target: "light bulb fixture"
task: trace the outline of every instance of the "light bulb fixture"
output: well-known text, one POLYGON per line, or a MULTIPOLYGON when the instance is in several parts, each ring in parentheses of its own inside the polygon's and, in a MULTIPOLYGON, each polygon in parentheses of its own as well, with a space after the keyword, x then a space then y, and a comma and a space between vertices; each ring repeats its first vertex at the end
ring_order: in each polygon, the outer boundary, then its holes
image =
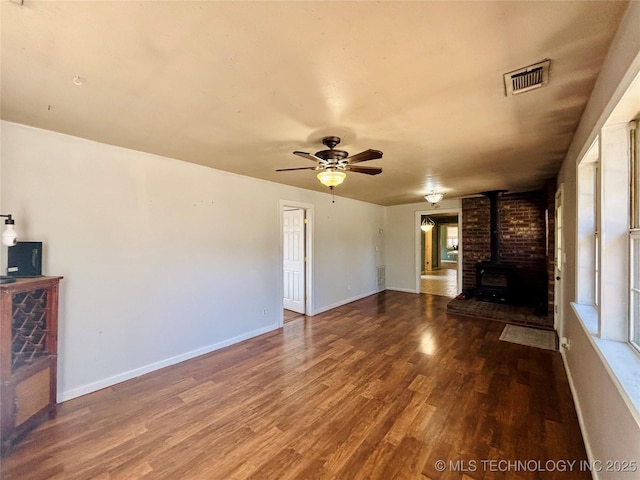
POLYGON ((324 170, 317 174, 318 180, 324 185, 330 188, 340 185, 344 180, 346 178, 346 174, 344 172, 335 170, 324 170))
POLYGON ((17 242, 17 234, 14 227, 15 222, 12 218, 11 214, 5 215, 0 215, 0 217, 6 217, 5 223, 6 227, 2 234, 2 243, 7 246, 14 246, 17 242))
POLYGON ((335 203, 334 194, 334 187, 339 185, 343 182, 346 177, 346 175, 343 171, 339 171, 334 169, 327 169, 318 173, 317 176, 318 180, 324 185, 330 188, 332 197, 332 203, 335 203))
POLYGON ((435 226, 435 222, 430 218, 427 216, 423 216, 422 218, 421 225, 421 229, 426 232, 428 232, 435 226))
MULTIPOLYGON (((6 215, 0 214, 0 217, 6 218, 5 222, 6 228, 2 233, 2 244, 3 244, 9 247, 16 245, 17 241, 17 235, 14 226, 15 222, 10 214, 6 215)), ((0 284, 12 283, 16 281, 15 277, 11 276, 0 275, 0 284)))
POLYGON ((441 193, 437 193, 434 191, 430 192, 432 193, 427 194, 424 198, 433 205, 441 201, 444 195, 441 193))

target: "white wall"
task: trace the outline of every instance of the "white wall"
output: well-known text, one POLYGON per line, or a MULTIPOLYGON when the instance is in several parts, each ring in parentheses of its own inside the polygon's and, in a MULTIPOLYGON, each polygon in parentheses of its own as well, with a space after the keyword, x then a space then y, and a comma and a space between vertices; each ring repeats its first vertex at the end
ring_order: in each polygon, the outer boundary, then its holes
MULTIPOLYGON (((418 226, 420 221, 416 219, 417 212, 436 214, 447 213, 458 214, 459 221, 461 221, 461 200, 457 199, 442 200, 435 209, 427 202, 387 207, 385 234, 385 258, 387 262, 387 289, 418 293, 420 287, 416 288, 417 273, 416 266, 419 261, 417 257, 417 249, 419 245, 418 226)), ((461 261, 459 261, 459 278, 461 278, 461 261)))
POLYGON ((377 266, 384 265, 384 208, 377 205, 354 201, 348 202, 341 198, 336 198, 336 204, 331 204, 323 197, 324 204, 316 203, 314 227, 314 311, 317 313, 377 292, 377 266))
POLYGON ((282 317, 280 200, 303 202, 314 206, 314 312, 377 292, 376 265, 384 263, 382 234, 384 207, 337 197, 335 205, 328 194, 294 188, 165 158, 2 121, 1 209, 14 215, 21 240, 44 241, 44 274, 65 276, 61 283, 58 399, 65 400, 276 328, 282 317))
MULTIPOLYGON (((571 340, 571 349, 562 352, 570 380, 587 450, 592 460, 638 460, 640 448, 640 427, 634 418, 592 342, 569 304, 576 300, 577 204, 576 182, 578 161, 584 155, 606 119, 639 70, 640 48, 640 36, 637 29, 640 24, 640 2, 631 2, 612 45, 557 180, 564 184, 565 242, 567 257, 564 274, 564 294, 562 298, 564 317, 559 334, 571 340)), ((596 475, 600 480, 622 478, 621 473, 601 471, 596 475)), ((636 478, 637 472, 623 478, 636 478)))

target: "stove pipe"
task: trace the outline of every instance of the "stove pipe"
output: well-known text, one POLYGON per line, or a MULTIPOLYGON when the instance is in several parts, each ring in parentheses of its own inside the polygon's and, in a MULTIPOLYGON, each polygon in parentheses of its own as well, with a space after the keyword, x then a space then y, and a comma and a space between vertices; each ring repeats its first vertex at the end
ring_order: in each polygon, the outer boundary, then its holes
POLYGON ((492 191, 481 192, 483 195, 489 198, 490 204, 490 239, 491 261, 492 263, 496 263, 500 261, 500 249, 499 224, 498 197, 508 190, 496 190, 492 191))

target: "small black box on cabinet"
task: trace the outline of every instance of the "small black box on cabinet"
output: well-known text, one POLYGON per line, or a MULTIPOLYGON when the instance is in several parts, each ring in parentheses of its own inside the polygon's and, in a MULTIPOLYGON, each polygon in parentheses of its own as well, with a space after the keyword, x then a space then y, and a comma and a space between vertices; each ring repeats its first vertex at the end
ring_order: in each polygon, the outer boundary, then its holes
POLYGON ((19 278, 37 277, 42 275, 42 242, 17 242, 15 246, 8 247, 8 260, 7 275, 19 278))

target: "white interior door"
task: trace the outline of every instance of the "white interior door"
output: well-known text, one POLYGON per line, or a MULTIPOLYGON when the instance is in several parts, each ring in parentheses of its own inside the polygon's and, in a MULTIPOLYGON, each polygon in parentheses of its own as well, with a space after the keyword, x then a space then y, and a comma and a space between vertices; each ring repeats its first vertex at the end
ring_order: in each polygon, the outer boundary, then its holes
POLYGON ((283 308, 299 313, 305 314, 305 236, 304 209, 285 209, 283 212, 283 275, 284 283, 283 308))
POLYGON ((564 258, 563 217, 562 197, 563 190, 562 184, 556 193, 555 202, 555 241, 554 264, 554 327, 558 332, 561 327, 562 323, 562 303, 563 283, 562 274, 563 276, 564 258))

